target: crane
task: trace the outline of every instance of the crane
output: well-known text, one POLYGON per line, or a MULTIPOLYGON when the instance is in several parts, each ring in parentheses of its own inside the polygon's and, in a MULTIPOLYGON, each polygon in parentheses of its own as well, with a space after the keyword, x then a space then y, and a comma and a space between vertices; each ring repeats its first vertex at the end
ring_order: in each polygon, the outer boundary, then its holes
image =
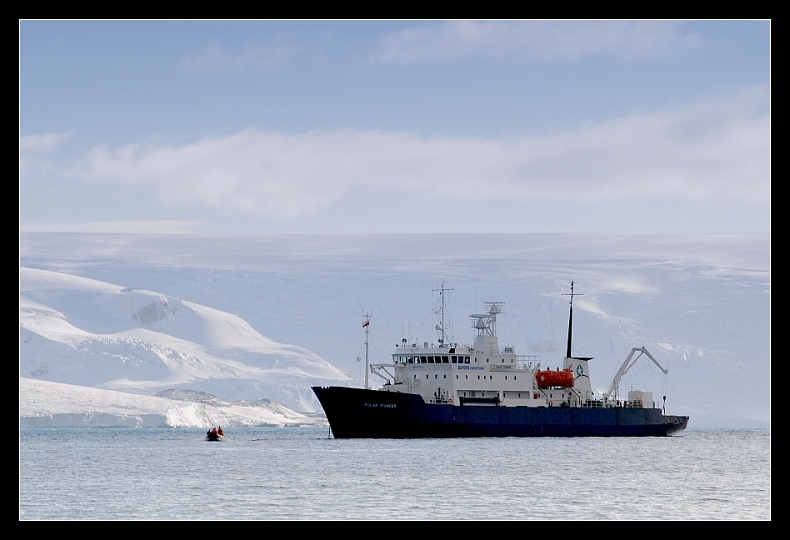
POLYGON ((668 370, 663 368, 647 349, 644 347, 634 347, 630 352, 615 376, 608 390, 603 396, 605 401, 608 401, 613 394, 616 401, 619 396, 619 384, 622 377, 636 362, 644 353, 664 374, 668 374, 668 370), (640 352, 640 354, 634 358, 633 358, 636 352, 640 352))

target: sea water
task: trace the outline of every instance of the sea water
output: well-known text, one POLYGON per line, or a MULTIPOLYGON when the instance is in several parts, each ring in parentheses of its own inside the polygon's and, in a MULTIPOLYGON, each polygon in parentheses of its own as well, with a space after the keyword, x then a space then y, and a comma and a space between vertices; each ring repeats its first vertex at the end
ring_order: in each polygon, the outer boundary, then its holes
POLYGON ((19 479, 19 520, 243 520, 705 520, 771 520, 771 459, 769 430, 689 430, 667 438, 507 438, 383 440, 333 440, 327 428, 227 428, 225 441, 208 442, 202 429, 21 429, 20 434, 19 479))

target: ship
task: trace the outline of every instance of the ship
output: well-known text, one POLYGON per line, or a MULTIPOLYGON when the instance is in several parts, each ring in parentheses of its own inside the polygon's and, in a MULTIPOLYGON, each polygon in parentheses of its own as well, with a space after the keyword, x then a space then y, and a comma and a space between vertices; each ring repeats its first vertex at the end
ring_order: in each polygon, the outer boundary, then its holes
POLYGON ((368 354, 370 314, 366 314, 364 323, 366 360, 364 387, 316 386, 312 388, 324 411, 334 438, 558 437, 670 436, 687 428, 689 416, 666 415, 666 395, 662 404, 654 401, 652 393, 639 389, 629 391, 625 400, 620 397, 619 386, 622 376, 642 357, 649 358, 666 376, 667 372, 645 347, 633 347, 605 392, 597 397, 592 389, 589 368, 592 357, 572 356, 573 298, 578 295, 571 281, 566 355, 560 367, 553 369, 541 367, 541 356, 518 356, 513 346, 500 347, 496 331, 497 316, 503 312, 504 302, 486 302, 487 312, 470 316, 476 334, 472 346, 448 342, 444 320, 445 293, 453 289, 439 288, 441 303, 437 343, 411 343, 405 339, 395 347, 390 364, 370 364, 368 354), (370 388, 369 374, 375 374, 385 381, 379 388, 370 388))

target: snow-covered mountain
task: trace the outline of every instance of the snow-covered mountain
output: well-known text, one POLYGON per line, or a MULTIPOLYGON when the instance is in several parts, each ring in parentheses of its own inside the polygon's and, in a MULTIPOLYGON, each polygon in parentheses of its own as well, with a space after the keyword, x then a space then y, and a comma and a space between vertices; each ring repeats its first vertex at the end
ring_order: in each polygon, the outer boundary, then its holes
MULTIPOLYGON (((341 370, 305 349, 276 342, 263 336, 236 315, 150 291, 132 289, 78 276, 38 269, 20 268, 20 375, 34 379, 141 394, 152 394, 170 389, 183 389, 205 392, 223 400, 257 400, 263 397, 302 411, 313 412, 319 407, 310 389, 311 384, 336 384, 350 379, 341 370)), ((183 425, 184 421, 174 416, 169 405, 166 416, 170 425, 183 425)), ((19 394, 36 391, 31 381, 26 381, 19 394)), ((60 385, 57 393, 76 392, 60 385)), ((151 411, 149 399, 141 409, 151 411)))
POLYGON ((169 390, 152 395, 143 395, 40 380, 22 377, 20 381, 20 427, 196 427, 205 428, 211 426, 293 426, 326 425, 325 419, 321 415, 296 413, 278 402, 267 400, 257 400, 226 402, 208 394, 190 391, 169 390))
POLYGON ((514 346, 519 354, 540 354, 547 365, 561 364, 567 333, 567 293, 571 279, 577 282, 574 318, 574 354, 591 356, 592 383, 597 391, 604 391, 632 347, 646 346, 669 372, 665 377, 651 362, 637 363, 623 379, 621 388, 634 385, 667 397, 667 412, 691 415, 691 426, 764 426, 770 423, 770 235, 617 236, 613 235, 416 235, 228 237, 188 235, 113 235, 20 233, 20 377, 20 410, 35 397, 42 415, 48 397, 54 410, 59 392, 33 386, 31 381, 69 383, 76 393, 85 386, 153 399, 152 395, 172 388, 208 393, 225 402, 271 399, 303 413, 320 411, 309 387, 313 384, 355 384, 363 378, 362 313, 371 313, 370 355, 373 362, 388 362, 392 347, 404 337, 422 342, 436 340, 438 286, 448 286, 446 314, 453 342, 470 343, 474 335, 467 316, 480 311, 485 301, 507 302, 497 324, 501 344, 514 346))

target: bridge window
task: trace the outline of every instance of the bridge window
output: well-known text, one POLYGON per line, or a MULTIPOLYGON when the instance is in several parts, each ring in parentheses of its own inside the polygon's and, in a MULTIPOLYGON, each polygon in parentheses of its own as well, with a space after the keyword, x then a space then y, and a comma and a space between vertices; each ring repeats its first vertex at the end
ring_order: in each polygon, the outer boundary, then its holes
POLYGON ((449 357, 447 356, 442 356, 442 363, 449 363, 449 357))

